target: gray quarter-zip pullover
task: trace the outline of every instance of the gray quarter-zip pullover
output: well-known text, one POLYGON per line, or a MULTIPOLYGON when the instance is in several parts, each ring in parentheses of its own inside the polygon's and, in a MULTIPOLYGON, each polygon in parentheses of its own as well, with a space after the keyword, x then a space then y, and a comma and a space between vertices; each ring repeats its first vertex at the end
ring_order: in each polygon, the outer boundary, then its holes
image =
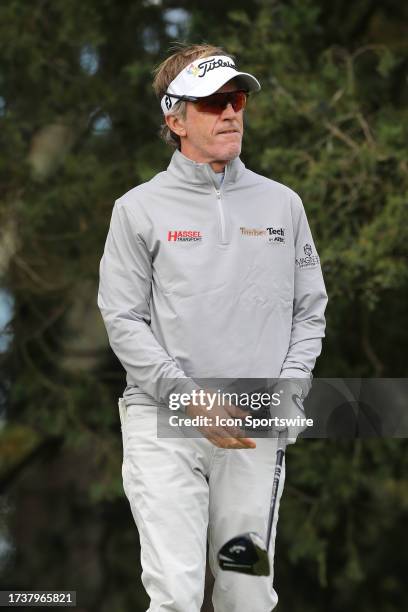
POLYGON ((300 197, 290 188, 250 171, 238 157, 227 163, 223 180, 220 186, 209 164, 194 162, 176 150, 167 169, 150 180, 132 189, 116 201, 101 262, 98 301, 111 346, 127 373, 127 386, 123 395, 128 403, 167 403, 169 394, 187 392, 197 387, 191 378, 310 378, 324 335, 327 298, 319 260, 300 197))

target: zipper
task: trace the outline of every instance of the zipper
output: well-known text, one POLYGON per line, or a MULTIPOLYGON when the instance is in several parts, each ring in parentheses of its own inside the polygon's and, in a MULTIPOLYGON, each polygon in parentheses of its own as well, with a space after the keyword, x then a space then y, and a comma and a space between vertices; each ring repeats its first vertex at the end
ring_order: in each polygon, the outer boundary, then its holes
MULTIPOLYGON (((220 244, 228 244, 226 226, 226 217, 224 211, 222 197, 222 189, 217 186, 214 182, 212 176, 210 176, 211 180, 213 184, 216 196, 218 213, 219 218, 220 232, 220 244)), ((227 174, 227 166, 225 166, 224 171, 224 176, 223 183, 225 183, 227 174)))
POLYGON ((227 243, 226 234, 226 227, 225 218, 220 190, 216 189, 217 204, 220 223, 220 230, 221 244, 225 244, 227 243))

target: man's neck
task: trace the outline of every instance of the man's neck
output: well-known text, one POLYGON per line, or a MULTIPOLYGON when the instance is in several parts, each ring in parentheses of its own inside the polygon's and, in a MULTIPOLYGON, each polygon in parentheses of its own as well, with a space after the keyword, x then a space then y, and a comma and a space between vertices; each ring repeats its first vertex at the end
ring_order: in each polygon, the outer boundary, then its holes
POLYGON ((213 171, 217 173, 219 173, 223 172, 227 163, 227 161, 213 161, 215 162, 210 162, 210 165, 213 171))
POLYGON ((228 160, 220 160, 208 161, 204 159, 196 159, 192 156, 183 151, 183 146, 180 150, 180 151, 184 156, 190 159, 199 163, 208 163, 214 172, 218 173, 222 173, 224 170, 228 162, 228 160))

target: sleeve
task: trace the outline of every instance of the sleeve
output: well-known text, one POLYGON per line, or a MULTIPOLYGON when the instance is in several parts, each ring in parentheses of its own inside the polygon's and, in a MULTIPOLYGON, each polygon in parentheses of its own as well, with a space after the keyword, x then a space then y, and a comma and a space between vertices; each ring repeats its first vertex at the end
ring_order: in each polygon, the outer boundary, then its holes
POLYGON ((294 193, 293 210, 294 241, 295 253, 294 290, 293 312, 291 333, 288 351, 281 370, 281 377, 297 379, 303 390, 303 397, 309 391, 311 384, 312 372, 315 362, 321 351, 323 338, 325 334, 325 318, 324 314, 327 302, 327 295, 322 274, 319 257, 315 247, 303 205, 299 196, 294 193), (301 383, 300 379, 305 379, 301 383))
POLYGON ((119 199, 114 204, 109 230, 99 270, 99 288, 97 301, 108 335, 110 346, 126 371, 129 379, 139 386, 141 390, 150 395, 158 402, 168 404, 170 393, 190 393, 194 389, 198 388, 192 379, 188 378, 175 362, 157 341, 150 328, 150 303, 152 272, 152 263, 150 254, 140 233, 136 231, 135 218, 119 199))

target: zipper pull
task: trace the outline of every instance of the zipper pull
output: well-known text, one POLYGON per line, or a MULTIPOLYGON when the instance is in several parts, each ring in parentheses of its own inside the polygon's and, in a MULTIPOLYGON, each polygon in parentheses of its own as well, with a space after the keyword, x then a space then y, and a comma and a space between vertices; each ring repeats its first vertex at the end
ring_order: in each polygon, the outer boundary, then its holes
POLYGON ((221 194, 220 190, 216 190, 216 195, 219 200, 221 196, 221 194))

